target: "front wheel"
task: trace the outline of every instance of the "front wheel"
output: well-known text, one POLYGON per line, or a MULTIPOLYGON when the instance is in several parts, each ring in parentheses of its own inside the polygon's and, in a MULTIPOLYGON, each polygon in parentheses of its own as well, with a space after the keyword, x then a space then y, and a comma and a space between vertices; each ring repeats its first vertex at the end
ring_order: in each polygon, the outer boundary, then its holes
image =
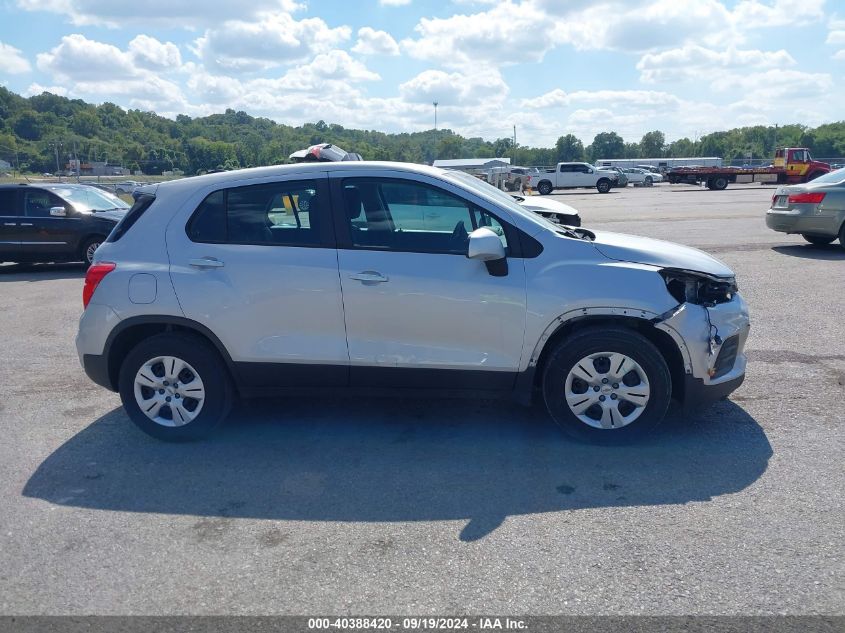
POLYGON ((662 421, 670 401, 672 386, 670 373, 664 357, 649 340, 632 330, 616 328, 588 328, 562 341, 552 352, 545 366, 542 378, 542 392, 548 412, 567 434, 578 439, 601 443, 623 443, 632 441, 651 431, 662 421))
POLYGON ((821 245, 821 246, 830 244, 837 238, 832 236, 827 236, 807 234, 802 234, 802 237, 808 242, 815 245, 821 245))
POLYGON ((653 178, 649 176, 650 177, 646 177, 644 181, 645 185, 650 187, 651 186, 653 185, 653 178))
POLYGON ((596 185, 596 188, 599 193, 606 193, 610 191, 611 187, 611 182, 606 179, 600 179, 596 185))
POLYGON ((539 183, 537 187, 538 191, 541 195, 547 195, 552 194, 553 188, 550 182, 544 180, 539 183))
POLYGON ((185 441, 199 439, 206 436, 225 419, 232 405, 233 393, 226 366, 215 351, 203 340, 197 336, 169 333, 156 335, 139 343, 127 356, 119 371, 119 392, 125 409, 131 420, 145 433, 163 441, 185 441))

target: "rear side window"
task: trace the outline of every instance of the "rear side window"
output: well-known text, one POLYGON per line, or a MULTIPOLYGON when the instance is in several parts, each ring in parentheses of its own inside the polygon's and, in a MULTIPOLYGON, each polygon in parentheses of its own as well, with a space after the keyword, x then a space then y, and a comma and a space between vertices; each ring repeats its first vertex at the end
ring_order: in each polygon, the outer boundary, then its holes
POLYGON ((270 183, 233 188, 212 193, 198 207, 187 227, 188 237, 194 242, 304 246, 317 246, 321 245, 320 228, 321 209, 324 203, 314 183, 306 182, 270 183))
POLYGON ((0 189, 0 216, 17 216, 18 212, 16 204, 17 190, 13 189, 0 189))
POLYGON ((122 219, 118 223, 107 238, 106 242, 116 242, 129 230, 152 204, 155 200, 155 196, 150 194, 140 194, 136 199, 133 205, 122 219))

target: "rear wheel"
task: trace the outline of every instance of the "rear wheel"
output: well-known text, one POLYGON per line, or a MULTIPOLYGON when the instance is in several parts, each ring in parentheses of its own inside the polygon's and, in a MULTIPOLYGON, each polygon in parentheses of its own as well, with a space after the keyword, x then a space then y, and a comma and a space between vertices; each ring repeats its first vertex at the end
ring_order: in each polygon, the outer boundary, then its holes
POLYGON ((596 185, 596 188, 599 193, 606 193, 610 191, 611 187, 611 182, 607 179, 603 178, 598 181, 596 185))
POLYGON ((80 250, 81 259, 89 266, 93 263, 93 259, 96 251, 105 240, 105 238, 101 236, 96 236, 88 239, 84 242, 80 250))
POLYGON ((841 227, 840 226, 839 237, 839 243, 841 248, 845 250, 845 221, 841 227))
POLYGON ((552 194, 553 188, 550 182, 545 180, 539 183, 537 187, 538 192, 542 195, 547 195, 552 194))
POLYGON ((833 242, 837 238, 832 236, 827 236, 807 234, 802 234, 802 237, 808 242, 815 245, 827 245, 833 242))
POLYGON ((226 368, 219 356, 206 342, 197 336, 168 333, 154 336, 139 343, 127 356, 120 368, 119 391, 125 409, 131 420, 144 432, 158 439, 168 441, 188 441, 204 437, 223 421, 231 408, 233 392, 226 368))
POLYGON ((567 434, 580 439, 602 443, 622 443, 634 440, 654 429, 662 420, 669 404, 671 393, 671 377, 665 360, 653 344, 641 335, 631 330, 616 328, 588 328, 557 344, 546 364, 542 379, 542 388, 545 404, 551 416, 567 434))
POLYGON ((645 185, 648 186, 652 186, 653 184, 653 178, 649 176, 647 176, 644 181, 645 185))
POLYGON ((711 179, 708 183, 708 187, 712 190, 724 190, 728 185, 728 179, 722 176, 718 176, 711 179))

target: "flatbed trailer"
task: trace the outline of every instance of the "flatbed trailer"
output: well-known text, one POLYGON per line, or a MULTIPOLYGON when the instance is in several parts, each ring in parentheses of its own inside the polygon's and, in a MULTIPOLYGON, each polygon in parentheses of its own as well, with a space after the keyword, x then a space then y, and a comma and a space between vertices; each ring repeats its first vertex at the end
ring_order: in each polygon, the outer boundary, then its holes
POLYGON ((794 184, 807 182, 830 171, 830 164, 812 160, 808 148, 781 148, 776 151, 773 166, 754 168, 717 167, 680 167, 670 170, 666 176, 670 184, 700 184, 712 190, 723 190, 731 183, 749 183, 794 184))

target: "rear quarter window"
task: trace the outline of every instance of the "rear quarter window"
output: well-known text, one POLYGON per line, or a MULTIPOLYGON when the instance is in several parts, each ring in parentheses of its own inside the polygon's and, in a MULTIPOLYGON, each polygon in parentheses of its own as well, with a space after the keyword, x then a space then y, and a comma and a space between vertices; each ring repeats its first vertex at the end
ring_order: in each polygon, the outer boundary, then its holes
POLYGON ((116 242, 129 230, 152 204, 155 199, 155 195, 145 194, 141 194, 136 199, 133 205, 122 219, 118 223, 112 231, 106 241, 109 242, 116 242))

